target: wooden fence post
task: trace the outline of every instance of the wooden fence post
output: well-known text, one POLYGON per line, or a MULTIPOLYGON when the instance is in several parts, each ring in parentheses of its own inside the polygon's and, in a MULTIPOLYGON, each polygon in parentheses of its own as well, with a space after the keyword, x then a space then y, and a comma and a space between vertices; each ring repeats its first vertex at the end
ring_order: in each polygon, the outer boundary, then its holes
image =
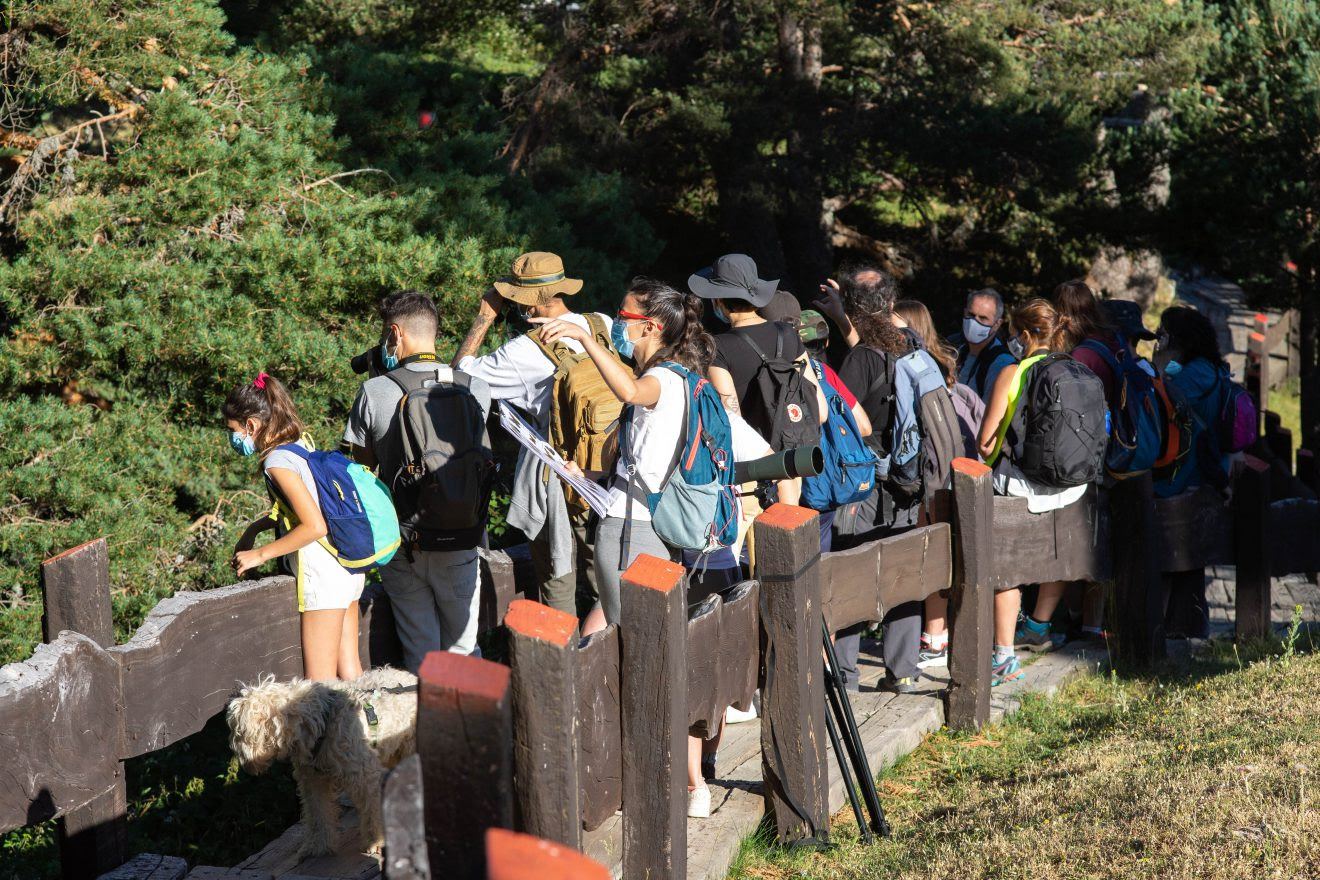
POLYGON ((479 658, 446 652, 430 652, 421 664, 416 746, 422 762, 426 828, 430 865, 441 866, 438 873, 461 880, 474 880, 485 876, 484 831, 491 827, 511 828, 513 814, 510 677, 510 668, 479 658))
POLYGON ((1133 667, 1144 667, 1165 656, 1163 592, 1160 580, 1161 574, 1155 554, 1159 544, 1156 527, 1152 477, 1149 473, 1117 482, 1109 491, 1113 575, 1115 582, 1114 614, 1119 660, 1133 667))
POLYGON ((1236 636, 1238 641, 1266 637, 1271 630, 1271 596, 1268 522, 1269 504, 1269 465, 1249 454, 1234 484, 1233 506, 1236 577, 1236 636))
POLYGON ((757 552, 756 578, 761 582, 761 615, 764 649, 760 683, 762 697, 761 741, 765 807, 773 816, 780 843, 813 838, 822 843, 828 840, 829 826, 821 590, 819 565, 820 553, 818 516, 813 510, 779 503, 757 518, 753 526, 757 552))
POLYGON ((993 561, 994 556, 992 471, 982 464, 963 457, 953 462, 953 513, 952 530, 954 569, 948 613, 950 630, 948 656, 950 683, 945 695, 947 724, 954 729, 979 729, 989 721, 990 712, 991 671, 990 666, 993 649, 994 600, 993 561))
POLYGON ((1293 438, 1290 430, 1282 427, 1281 418, 1277 413, 1267 410, 1264 414, 1264 429, 1263 440, 1272 457, 1281 463, 1288 474, 1293 474, 1293 453, 1292 448, 1293 438))
POLYGON ((510 604, 504 622, 510 634, 509 647, 512 667, 515 800, 519 828, 534 835, 580 849, 582 821, 579 798, 578 722, 575 686, 577 617, 530 600, 516 599, 510 604))
POLYGON ((1305 447, 1298 447, 1295 457, 1296 461, 1295 474, 1302 483, 1311 490, 1320 494, 1320 471, 1317 467, 1316 459, 1313 451, 1305 447))
MULTIPOLYGON (((65 815, 58 824, 62 876, 67 880, 94 878, 119 866, 127 860, 126 795, 123 765, 118 759, 121 752, 122 708, 115 705, 116 730, 106 731, 106 765, 102 781, 103 793, 84 806, 65 815)), ((115 645, 110 593, 107 544, 104 538, 99 538, 46 560, 42 565, 44 642, 53 641, 63 629, 86 635, 104 649, 115 645)))
POLYGON ((384 874, 387 880, 432 880, 427 850, 421 759, 415 754, 404 759, 386 776, 383 798, 383 814, 385 830, 384 874))
POLYGON ((601 864, 579 852, 530 835, 493 828, 486 832, 485 842, 487 861, 486 880, 610 880, 610 872, 601 864))
POLYGON ((656 880, 678 880, 686 876, 686 821, 687 695, 686 650, 687 608, 683 566, 642 553, 623 574, 621 582, 620 657, 620 695, 622 730, 623 877, 656 880))

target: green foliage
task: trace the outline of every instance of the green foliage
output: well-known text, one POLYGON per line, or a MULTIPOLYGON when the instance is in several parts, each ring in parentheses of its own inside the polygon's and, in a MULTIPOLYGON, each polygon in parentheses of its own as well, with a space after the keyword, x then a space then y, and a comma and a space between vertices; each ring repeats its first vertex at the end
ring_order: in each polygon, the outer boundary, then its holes
POLYGON ((545 192, 509 175, 497 152, 505 136, 495 104, 505 76, 431 54, 377 49, 368 44, 285 46, 275 54, 233 44, 214 2, 162 5, 143 2, 14 4, 5 22, 23 41, 19 80, 1 127, 27 121, 38 136, 58 134, 100 112, 124 115, 61 137, 68 148, 35 174, 10 173, 6 260, 0 264, 0 425, 6 439, 0 476, 0 604, 9 606, 0 660, 22 659, 38 639, 39 561, 98 534, 109 536, 117 625, 123 638, 162 595, 231 582, 226 560, 237 533, 265 504, 253 467, 228 451, 217 410, 227 390, 264 369, 285 379, 319 444, 335 444, 358 384, 346 361, 378 337, 374 308, 382 295, 404 286, 434 293, 442 314, 442 355, 465 329, 480 294, 522 249, 553 248, 590 283, 585 299, 611 297, 630 270, 651 260, 657 247, 618 175, 581 173, 545 192), (433 108, 436 125, 419 131, 417 108, 433 108))

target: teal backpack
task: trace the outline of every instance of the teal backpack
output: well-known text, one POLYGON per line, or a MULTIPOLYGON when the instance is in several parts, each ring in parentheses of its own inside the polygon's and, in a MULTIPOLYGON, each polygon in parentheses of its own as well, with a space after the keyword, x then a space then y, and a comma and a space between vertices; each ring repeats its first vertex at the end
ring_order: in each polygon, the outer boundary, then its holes
MULTIPOLYGON (((400 546, 400 530, 395 508, 388 489, 369 469, 336 451, 309 451, 297 443, 287 443, 276 448, 292 453, 307 462, 317 489, 321 511, 327 527, 327 535, 318 541, 349 573, 364 573, 388 564, 400 546)), ((281 496, 274 481, 267 474, 267 482, 275 501, 274 513, 286 528, 293 528, 292 508, 281 496)))

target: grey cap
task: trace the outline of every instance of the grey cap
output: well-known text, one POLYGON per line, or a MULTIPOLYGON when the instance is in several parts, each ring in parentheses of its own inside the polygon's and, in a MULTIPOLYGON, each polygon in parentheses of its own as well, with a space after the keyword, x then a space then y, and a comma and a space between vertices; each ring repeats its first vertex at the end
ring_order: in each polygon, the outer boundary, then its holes
POLYGON ((1117 299, 1104 299, 1101 303, 1121 333, 1129 339, 1140 340, 1156 340, 1158 335, 1145 327, 1142 318, 1142 311, 1139 305, 1132 301, 1117 299))
POLYGON ((758 277, 756 265, 752 258, 743 254, 730 254, 720 257, 712 266, 700 270, 689 277, 688 284, 690 291, 697 296, 706 299, 739 299, 747 301, 758 309, 768 305, 778 288, 778 280, 765 281, 758 277))

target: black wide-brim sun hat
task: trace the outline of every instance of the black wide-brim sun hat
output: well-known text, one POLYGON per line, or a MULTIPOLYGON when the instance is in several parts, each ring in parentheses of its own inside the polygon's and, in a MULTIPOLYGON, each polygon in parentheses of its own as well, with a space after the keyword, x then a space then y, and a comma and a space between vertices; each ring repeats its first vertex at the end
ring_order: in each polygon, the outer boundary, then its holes
POLYGON ((756 264, 749 256, 741 254, 731 254, 720 257, 713 265, 693 273, 688 280, 688 287, 693 294, 704 299, 734 299, 747 301, 758 309, 767 305, 773 298, 778 288, 778 280, 763 280, 758 277, 756 264))

